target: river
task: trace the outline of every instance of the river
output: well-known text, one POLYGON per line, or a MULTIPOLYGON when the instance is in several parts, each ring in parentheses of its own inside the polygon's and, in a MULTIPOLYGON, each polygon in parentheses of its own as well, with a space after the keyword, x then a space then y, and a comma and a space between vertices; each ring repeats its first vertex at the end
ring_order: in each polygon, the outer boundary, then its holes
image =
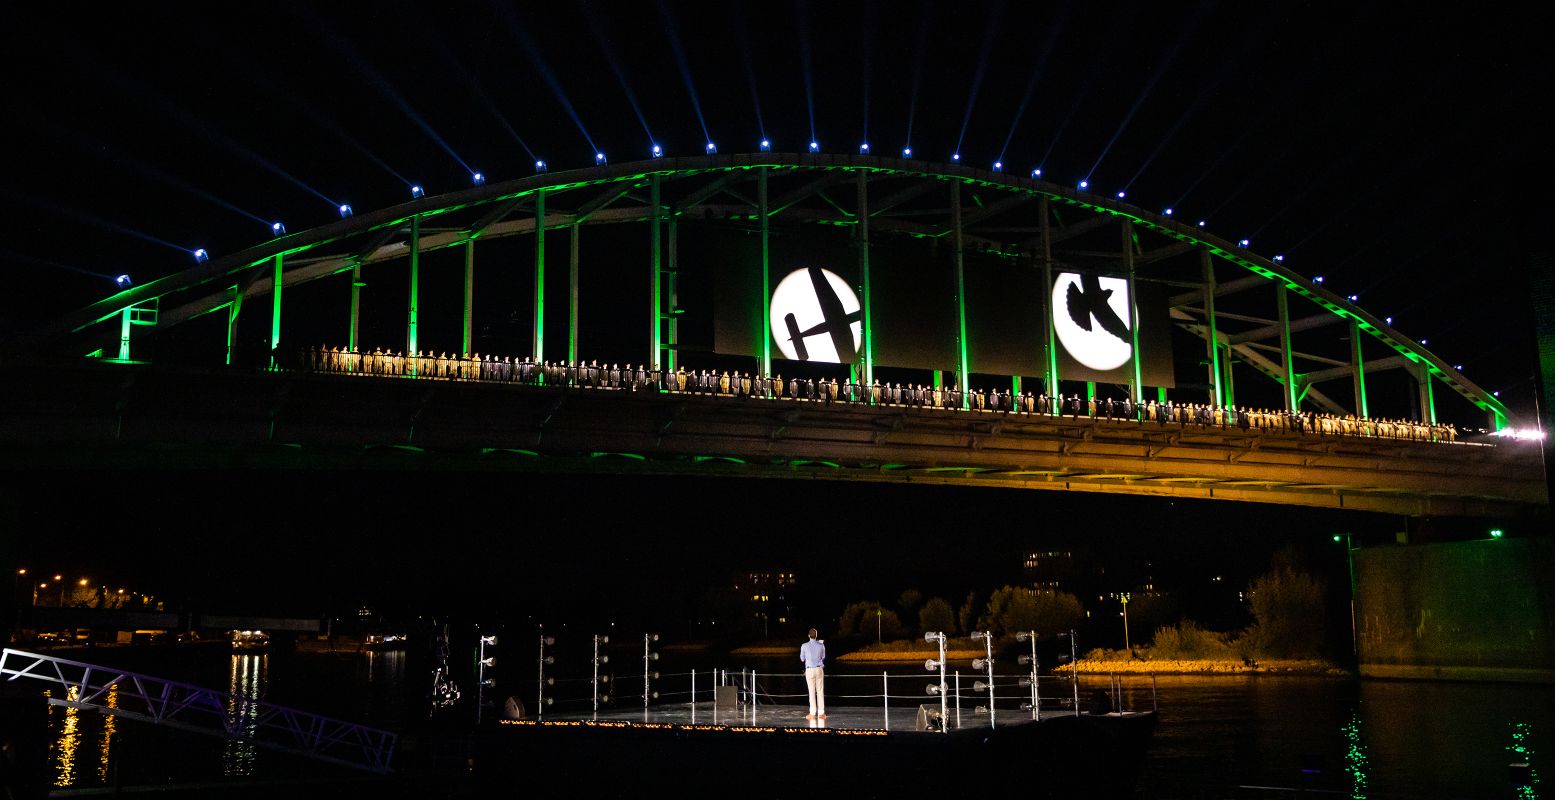
MULTIPOLYGON (((1536 778, 1549 774, 1555 724, 1555 686, 1374 680, 1263 675, 1130 677, 1119 700, 1131 709, 1158 708, 1160 722, 1136 797, 1204 798, 1289 796, 1252 787, 1303 788, 1357 798, 1429 797, 1492 798, 1549 796, 1540 783, 1518 790, 1510 782, 1508 764, 1529 761, 1536 778)), ((411 707, 420 679, 409 675, 405 653, 231 653, 218 648, 138 651, 107 649, 57 653, 61 657, 116 666, 396 730, 421 709, 411 707)), ((155 728, 145 723, 61 707, 50 707, 50 772, 59 790, 111 785, 117 768, 122 784, 268 778, 296 774, 297 760, 246 745, 155 728)), ((695 667, 705 693, 713 666, 757 669, 761 687, 781 702, 803 691, 797 678, 783 675, 791 660, 675 655, 660 664, 666 702, 689 688, 688 671, 695 667)), ((878 704, 883 671, 891 672, 891 703, 920 703, 927 674, 910 666, 836 666, 828 670, 828 691, 832 704, 878 704)), ((624 702, 637 703, 642 667, 628 656, 617 661, 624 702)), ((1044 680, 1044 713, 1064 713, 1057 700, 1071 691, 1065 683, 1044 680)), ((589 691, 585 679, 560 685, 574 708, 589 691)), ((1082 678, 1082 697, 1110 682, 1102 678, 1082 678)), ((525 698, 534 689, 531 677, 513 681, 525 698)), ((999 703, 998 714, 1017 714, 1013 699, 999 703)), ((967 692, 976 676, 963 666, 962 680, 967 692)), ((248 713, 242 703, 234 703, 232 714, 248 713)))

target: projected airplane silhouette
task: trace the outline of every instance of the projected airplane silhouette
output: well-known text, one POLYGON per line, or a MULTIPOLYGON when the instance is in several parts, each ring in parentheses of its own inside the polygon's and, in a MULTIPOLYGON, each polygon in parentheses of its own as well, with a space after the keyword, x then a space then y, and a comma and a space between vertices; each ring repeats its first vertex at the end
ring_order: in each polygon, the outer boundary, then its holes
POLYGON ((1131 340, 1130 332, 1126 323, 1113 311, 1108 302, 1113 290, 1101 288, 1098 277, 1093 275, 1080 275, 1078 284, 1070 284, 1066 297, 1066 303, 1071 319, 1082 329, 1088 332, 1093 330, 1092 317, 1098 322, 1103 330, 1126 342, 1131 340))
POLYGON ((823 318, 822 322, 805 330, 800 330, 794 313, 785 314, 785 325, 799 361, 810 358, 804 341, 807 337, 824 333, 829 333, 836 350, 839 363, 852 363, 857 356, 850 324, 861 319, 862 309, 848 313, 820 267, 812 266, 807 269, 823 318))

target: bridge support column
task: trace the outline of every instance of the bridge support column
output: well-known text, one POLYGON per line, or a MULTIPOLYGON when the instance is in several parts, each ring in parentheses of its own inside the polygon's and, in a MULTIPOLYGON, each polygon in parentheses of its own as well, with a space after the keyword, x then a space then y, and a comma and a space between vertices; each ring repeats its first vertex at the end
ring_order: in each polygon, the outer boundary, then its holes
POLYGON ((361 263, 353 264, 351 274, 349 321, 348 328, 347 346, 348 350, 356 350, 359 345, 359 330, 360 296, 361 288, 365 285, 361 278, 361 263))
POLYGON ((1417 387, 1418 409, 1418 421, 1428 425, 1436 425, 1436 418, 1434 406, 1434 391, 1429 366, 1424 363, 1417 363, 1413 372, 1417 387))
POLYGON ((121 312, 121 322, 119 356, 119 360, 127 362, 130 358, 130 347, 132 320, 131 321, 132 307, 126 307, 121 312))
POLYGON ((241 285, 235 285, 229 288, 230 298, 227 308, 228 312, 226 330, 226 365, 230 366, 233 362, 235 348, 236 332, 243 296, 241 285))
POLYGON ((467 355, 472 352, 473 325, 473 293, 474 271, 474 253, 475 239, 470 239, 465 242, 463 294, 462 335, 462 353, 467 355))
POLYGON ((662 324, 663 316, 662 293, 662 258, 661 225, 662 221, 661 176, 655 173, 650 180, 651 186, 650 259, 651 276, 650 281, 651 324, 649 364, 663 363, 662 352, 662 324))
POLYGON ((961 393, 963 409, 968 407, 970 387, 967 330, 967 319, 964 274, 964 244, 961 202, 961 183, 953 180, 951 195, 951 216, 953 248, 953 262, 958 325, 956 342, 957 364, 957 382, 961 393))
POLYGON ((772 335, 770 318, 771 312, 770 258, 768 184, 768 167, 758 167, 757 182, 758 212, 760 227, 761 297, 759 312, 761 335, 761 342, 756 351, 760 359, 760 370, 762 375, 772 375, 771 352, 772 335))
POLYGON ((532 338, 532 358, 536 364, 544 364, 544 312, 545 290, 545 188, 536 191, 535 202, 535 227, 534 290, 532 320, 533 325, 532 338))
POLYGON ((1044 196, 1039 201, 1040 256, 1043 281, 1043 295, 1042 299, 1045 349, 1044 366, 1045 393, 1050 397, 1050 415, 1061 416, 1057 346, 1054 318, 1051 232, 1050 217, 1050 199, 1044 196))
POLYGON ((867 174, 861 170, 857 175, 857 212, 858 216, 857 239, 861 288, 861 317, 862 347, 860 353, 862 368, 861 382, 866 385, 872 385, 874 376, 872 313, 872 296, 870 272, 870 220, 867 187, 867 174))
POLYGON ((579 301, 579 283, 580 225, 576 216, 569 232, 569 291, 568 314, 568 335, 567 358, 569 362, 577 363, 578 357, 579 301))
MULTIPOLYGON (((419 248, 420 228, 419 215, 411 217, 410 265, 406 355, 413 355, 419 350, 418 337, 419 271, 419 248)), ((418 363, 412 359, 411 364, 418 363)))
POLYGON ((1139 342, 1139 321, 1133 229, 1131 220, 1124 219, 1122 226, 1122 240, 1123 262, 1127 274, 1129 303, 1129 324, 1131 343, 1130 362, 1131 366, 1132 400, 1137 405, 1143 401, 1142 372, 1139 342))
POLYGON ((1208 360, 1207 371, 1209 382, 1209 400, 1212 405, 1218 407, 1223 405, 1221 382, 1220 348, 1218 332, 1218 323, 1215 310, 1215 297, 1216 281, 1213 266, 1213 255, 1208 249, 1200 249, 1200 257, 1203 279, 1204 304, 1207 333, 1206 339, 1208 360))
POLYGON ((1365 418, 1369 416, 1366 390, 1364 361, 1362 351, 1362 332, 1358 323, 1352 319, 1350 323, 1350 331, 1352 366, 1352 377, 1355 413, 1359 417, 1365 418))
POLYGON ((270 369, 276 369, 281 337, 281 318, 283 279, 283 257, 280 253, 273 257, 273 270, 271 335, 269 344, 270 354, 270 369))
POLYGON ((665 347, 663 363, 669 371, 674 371, 678 364, 678 219, 673 213, 668 220, 668 239, 666 280, 664 304, 665 310, 667 343, 665 347))
POLYGON ((1234 353, 1228 343, 1224 349, 1222 362, 1224 381, 1221 388, 1225 404, 1229 406, 1235 406, 1234 353))
POLYGON ((1276 299, 1278 322, 1280 329, 1280 336, 1282 360, 1283 396, 1285 411, 1296 411, 1299 406, 1299 398, 1291 340, 1291 333, 1288 304, 1288 288, 1281 278, 1276 289, 1276 299))

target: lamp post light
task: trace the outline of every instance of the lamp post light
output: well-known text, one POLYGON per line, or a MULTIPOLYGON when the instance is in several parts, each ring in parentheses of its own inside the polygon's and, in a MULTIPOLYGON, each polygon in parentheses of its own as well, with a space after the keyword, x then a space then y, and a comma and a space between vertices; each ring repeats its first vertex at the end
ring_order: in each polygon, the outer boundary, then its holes
POLYGON ((1349 580, 1349 588, 1350 622, 1352 638, 1352 655, 1358 659, 1358 638, 1356 624, 1356 594, 1357 588, 1353 560, 1353 553, 1355 549, 1352 543, 1352 533, 1335 534, 1333 538, 1336 543, 1342 541, 1345 547, 1349 580))
POLYGON ((1125 636, 1125 649, 1129 652, 1131 657, 1133 655, 1131 645, 1129 633, 1127 613, 1127 606, 1131 598, 1129 594, 1125 593, 1120 596, 1120 600, 1122 608, 1123 627, 1125 636))

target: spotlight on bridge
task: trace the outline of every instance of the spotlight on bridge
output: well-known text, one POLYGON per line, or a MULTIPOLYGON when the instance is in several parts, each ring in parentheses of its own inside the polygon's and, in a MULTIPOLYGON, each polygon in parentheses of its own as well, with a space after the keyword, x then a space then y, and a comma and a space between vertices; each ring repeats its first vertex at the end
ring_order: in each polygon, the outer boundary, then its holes
POLYGON ((480 172, 474 172, 472 175, 472 183, 477 186, 485 184, 485 176, 480 172))
POLYGON ((1172 216, 1174 209, 1169 207, 1164 210, 1163 214, 1166 216, 1172 216))
POLYGON ((1347 296, 1347 300, 1353 303, 1358 302, 1358 295, 1352 294, 1347 296))
POLYGON ((352 207, 348 204, 341 204, 338 210, 341 217, 346 218, 351 216, 353 212, 352 207))
POLYGON ((953 153, 951 156, 951 160, 954 162, 959 162, 961 157, 959 153, 953 153))
POLYGON ((128 288, 133 284, 132 280, 128 274, 121 274, 115 278, 115 282, 121 289, 128 288))
POLYGON ((868 142, 862 142, 859 147, 859 153, 867 155, 870 149, 868 142))
POLYGON ((424 190, 422 186, 418 185, 413 185, 411 188, 411 195, 413 199, 418 199, 424 197, 424 190))
POLYGON ((995 161, 992 168, 994 172, 1002 172, 1002 168, 1003 166, 1002 161, 995 161))
POLYGON ((1495 539, 1501 539, 1504 535, 1504 531, 1500 529, 1493 529, 1489 531, 1490 538, 1495 539))
POLYGON ((1197 227, 1204 228, 1207 224, 1207 220, 1199 220, 1197 223, 1197 227))
POLYGON ((707 154, 716 154, 717 150, 715 143, 711 142, 708 142, 705 149, 707 154))
MULTIPOLYGON (((1324 284, 1325 280, 1325 276, 1317 275, 1312 280, 1314 284, 1320 285, 1324 284)), ((1283 256, 1276 256, 1275 261, 1283 261, 1283 256)))
POLYGON ((1082 189, 1088 189, 1089 185, 1088 180, 1081 180, 1078 185, 1078 188, 1082 189))
POLYGON ((595 160, 597 165, 603 165, 607 163, 606 155, 602 152, 596 152, 595 156, 595 160))
POLYGON ((1126 198, 1126 192, 1122 191, 1116 192, 1116 198, 1120 200, 1126 198))
POLYGON ((1427 338, 1423 338, 1419 341, 1421 345, 1428 345, 1428 342, 1429 343, 1427 338))
POLYGON ((1035 168, 1031 170, 1031 178, 1036 179, 1042 177, 1042 168, 1035 168))
POLYGON ((193 250, 193 257, 197 263, 206 263, 209 259, 209 253, 203 248, 193 250))
POLYGON ((766 139, 762 139, 759 144, 759 148, 761 152, 769 152, 771 148, 771 144, 770 140, 766 139))
POLYGON ((537 173, 543 173, 547 171, 547 163, 543 160, 537 160, 535 163, 535 168, 537 173))
POLYGON ((818 153, 820 148, 819 144, 815 141, 811 141, 808 146, 808 151, 811 153, 818 153))
POLYGON ((1393 317, 1388 316, 1384 318, 1385 324, 1392 325, 1393 323, 1393 317))
POLYGON ((1245 238, 1238 241, 1240 247, 1246 248, 1250 246, 1250 240, 1245 238))
POLYGON ((663 153, 662 146, 655 144, 651 148, 651 156, 655 158, 662 157, 663 153))
POLYGON ((912 151, 911 147, 904 147, 902 152, 903 158, 910 158, 912 155, 912 151))
POLYGON ((274 221, 271 226, 272 234, 275 236, 280 236, 286 234, 286 229, 283 223, 279 221, 274 221))
POLYGON ((1460 372, 1463 371, 1463 365, 1461 364, 1455 364, 1454 367, 1455 370, 1460 372))
MULTIPOLYGON (((1283 262, 1285 257, 1281 254, 1278 254, 1273 257, 1274 262, 1283 262)), ((1313 280, 1315 281, 1313 282, 1321 284, 1323 279, 1319 276, 1313 280)))

